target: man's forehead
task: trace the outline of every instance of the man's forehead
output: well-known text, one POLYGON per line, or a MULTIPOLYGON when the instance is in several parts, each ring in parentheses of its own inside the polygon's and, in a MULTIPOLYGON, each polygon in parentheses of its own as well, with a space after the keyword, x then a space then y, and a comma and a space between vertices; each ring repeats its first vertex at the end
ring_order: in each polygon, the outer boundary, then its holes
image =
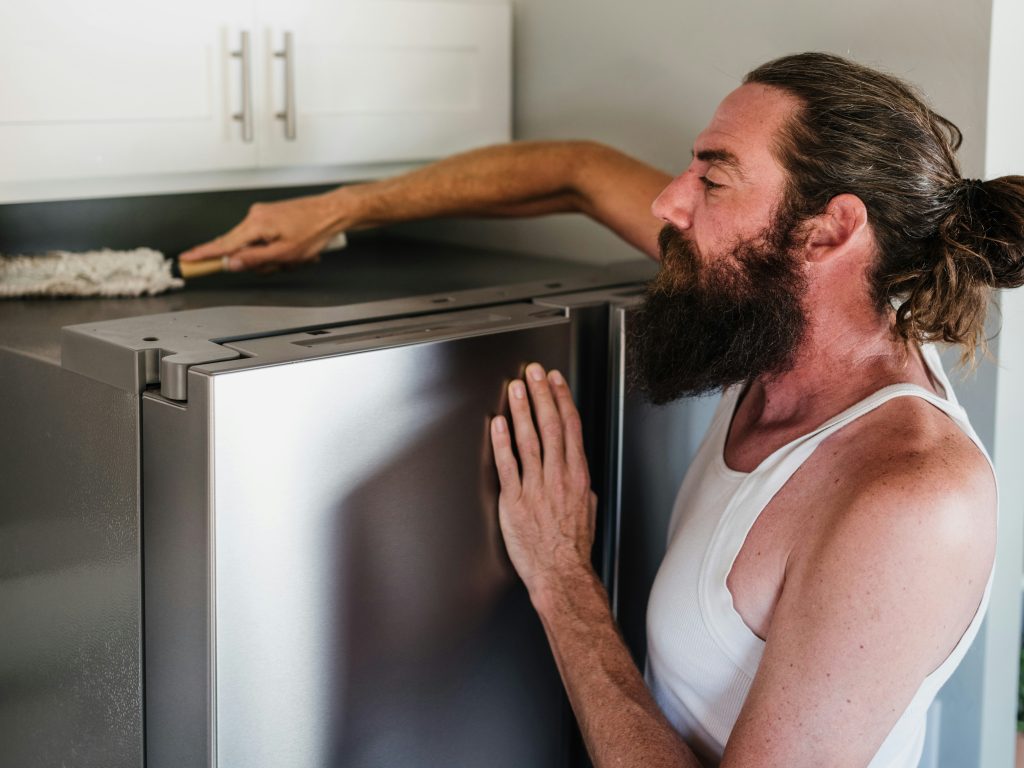
POLYGON ((772 151, 779 132, 799 105, 796 99, 779 89, 759 84, 748 84, 734 90, 719 105, 707 126, 696 138, 692 152, 697 159, 733 168, 740 172, 774 159, 772 151))

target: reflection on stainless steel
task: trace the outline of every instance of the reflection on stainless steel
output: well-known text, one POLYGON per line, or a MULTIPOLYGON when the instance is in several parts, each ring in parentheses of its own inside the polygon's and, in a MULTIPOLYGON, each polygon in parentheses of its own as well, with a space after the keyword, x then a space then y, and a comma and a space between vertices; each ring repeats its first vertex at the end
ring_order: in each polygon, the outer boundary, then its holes
MULTIPOLYGON (((497 525, 495 481, 489 453, 487 417, 500 407, 504 385, 530 359, 564 369, 569 363, 569 322, 548 317, 540 327, 229 372, 210 377, 209 430, 214 435, 211 474, 213 696, 216 766, 275 766, 564 766, 567 735, 563 694, 542 628, 505 555, 497 525)), ((156 698, 180 695, 165 677, 150 694, 156 698)))
POLYGON ((130 394, 0 348, 0 688, 0 768, 72 765, 121 766, 142 765, 143 739, 140 642, 141 616, 137 488, 138 399, 130 394))

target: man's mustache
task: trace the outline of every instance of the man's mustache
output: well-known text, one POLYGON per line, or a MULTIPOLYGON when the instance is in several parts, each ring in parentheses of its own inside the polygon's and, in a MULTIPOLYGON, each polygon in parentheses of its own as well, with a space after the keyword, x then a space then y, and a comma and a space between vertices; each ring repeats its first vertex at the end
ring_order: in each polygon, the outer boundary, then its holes
POLYGON ((662 286, 691 284, 697 280, 700 264, 700 256, 695 243, 684 233, 671 224, 665 224, 658 235, 659 252, 661 260, 661 271, 658 276, 662 286))
POLYGON ((658 236, 659 252, 663 260, 670 254, 685 251, 691 254, 696 253, 696 246, 689 240, 685 234, 670 223, 666 223, 660 231, 658 236))
POLYGON ((667 251, 676 239, 681 237, 681 233, 671 224, 665 224, 660 231, 658 236, 659 252, 663 261, 667 251))

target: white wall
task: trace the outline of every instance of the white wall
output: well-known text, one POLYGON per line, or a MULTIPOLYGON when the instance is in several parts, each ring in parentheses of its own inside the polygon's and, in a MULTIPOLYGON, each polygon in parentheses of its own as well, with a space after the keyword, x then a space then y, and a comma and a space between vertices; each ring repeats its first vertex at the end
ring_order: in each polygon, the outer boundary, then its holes
MULTIPOLYGON (((724 95, 738 85, 744 73, 774 56, 806 50, 827 50, 887 69, 922 86, 939 110, 963 128, 966 138, 962 155, 966 173, 980 176, 983 159, 990 0, 866 0, 844 4, 815 0, 629 0, 599 3, 588 0, 515 0, 515 136, 520 139, 587 138, 602 140, 672 173, 684 169, 692 142, 724 95)), ((415 231, 450 240, 478 244, 502 243, 519 250, 599 262, 635 257, 636 253, 596 226, 573 217, 558 216, 538 222, 455 222, 415 226, 415 231)))
MULTIPOLYGON (((986 661, 982 703, 983 729, 981 766, 1010 766, 1013 762, 1013 743, 1007 732, 1013 725, 1012 713, 1016 707, 1018 659, 1021 625, 1021 579, 1024 542, 1024 472, 1024 369, 1024 293, 1018 290, 1001 295, 1002 331, 998 340, 998 363, 994 405, 995 434, 993 455, 1000 484, 1000 533, 990 615, 985 640, 986 661)), ((997 0, 993 3, 985 174, 985 179, 1010 174, 1024 174, 1024 144, 1021 140, 1024 121, 1024 47, 1020 44, 1024 26, 1024 3, 1019 0, 997 0)))

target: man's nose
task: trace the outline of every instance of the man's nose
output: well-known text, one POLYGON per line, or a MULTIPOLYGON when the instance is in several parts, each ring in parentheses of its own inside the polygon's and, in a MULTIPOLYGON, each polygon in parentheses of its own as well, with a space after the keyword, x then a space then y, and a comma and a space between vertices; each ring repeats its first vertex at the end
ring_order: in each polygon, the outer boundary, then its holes
POLYGON ((686 171, 675 178, 665 187, 652 204, 651 208, 653 215, 681 230, 689 229, 692 224, 692 216, 694 197, 694 174, 686 171))

